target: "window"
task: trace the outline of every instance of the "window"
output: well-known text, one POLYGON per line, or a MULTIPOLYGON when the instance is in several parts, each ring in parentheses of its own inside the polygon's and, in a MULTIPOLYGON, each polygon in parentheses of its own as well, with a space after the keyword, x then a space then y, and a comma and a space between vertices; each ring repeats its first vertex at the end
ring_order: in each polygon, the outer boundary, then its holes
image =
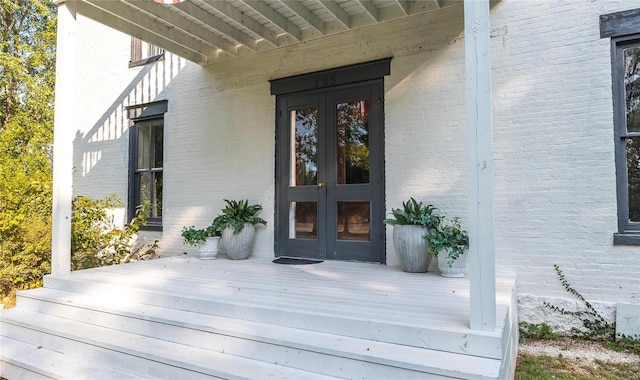
POLYGON ((167 107, 167 102, 159 102, 142 106, 129 107, 129 117, 133 123, 130 129, 130 158, 129 181, 129 219, 135 214, 137 207, 148 202, 150 208, 147 212, 147 229, 162 230, 163 179, 164 117, 167 107))
POLYGON ((152 44, 146 42, 132 36, 131 41, 131 58, 129 63, 129 67, 133 67, 140 66, 158 61, 164 59, 164 53, 165 51, 161 48, 152 44))
POLYGON ((618 231, 614 236, 614 244, 640 245, 640 9, 600 16, 601 37, 611 37, 613 106, 614 116, 618 211, 618 231))

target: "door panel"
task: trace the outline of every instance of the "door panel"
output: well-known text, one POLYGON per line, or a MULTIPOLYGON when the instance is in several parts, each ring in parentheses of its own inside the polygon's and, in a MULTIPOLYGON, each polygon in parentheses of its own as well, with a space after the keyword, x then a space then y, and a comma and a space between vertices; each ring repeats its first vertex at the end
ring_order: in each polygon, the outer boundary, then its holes
POLYGON ((278 256, 308 257, 326 259, 384 262, 383 227, 383 167, 382 132, 382 80, 343 88, 334 88, 300 94, 279 96, 278 101, 277 197, 278 201, 276 248, 278 256))

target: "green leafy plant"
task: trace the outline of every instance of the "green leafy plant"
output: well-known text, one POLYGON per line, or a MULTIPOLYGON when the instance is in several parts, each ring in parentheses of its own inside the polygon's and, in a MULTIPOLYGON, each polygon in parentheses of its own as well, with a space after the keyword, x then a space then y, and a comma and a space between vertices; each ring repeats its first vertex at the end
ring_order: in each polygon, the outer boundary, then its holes
POLYGON ((402 203, 402 208, 392 208, 392 213, 393 218, 384 219, 384 223, 391 225, 418 225, 426 227, 428 229, 437 229, 441 223, 442 216, 433 213, 438 209, 430 204, 426 205, 417 201, 412 197, 407 201, 402 203))
POLYGON ((208 237, 217 237, 221 236, 221 229, 218 222, 217 224, 215 220, 210 226, 202 229, 197 229, 193 226, 187 227, 183 227, 181 235, 183 237, 184 243, 192 246, 196 246, 201 243, 205 241, 208 237))
POLYGON ((520 342, 524 342, 528 339, 543 340, 553 340, 558 339, 559 335, 555 333, 549 325, 545 323, 540 324, 536 324, 525 322, 521 322, 519 325, 520 342))
POLYGON ((147 225, 145 216, 150 206, 147 202, 136 209, 136 213, 129 223, 122 228, 116 226, 112 216, 108 215, 107 210, 122 206, 122 202, 113 194, 102 199, 97 200, 84 196, 75 197, 72 202, 72 229, 71 234, 72 270, 84 269, 102 266, 126 263, 132 261, 145 260, 157 257, 155 252, 158 247, 158 242, 146 245, 137 241, 138 233, 141 227, 147 225))
POLYGON ((562 285, 566 291, 577 297, 585 306, 587 310, 577 311, 571 311, 558 307, 547 302, 543 303, 545 307, 549 308, 564 315, 571 315, 581 320, 583 328, 572 327, 571 331, 574 336, 579 337, 593 339, 598 339, 615 340, 615 326, 607 321, 579 292, 570 285, 560 267, 554 263, 554 268, 562 285))
POLYGON ((554 268, 562 285, 566 291, 577 297, 585 306, 586 310, 574 311, 570 311, 546 302, 543 303, 544 306, 564 315, 569 315, 578 318, 582 324, 582 328, 571 327, 571 333, 575 337, 592 340, 596 340, 605 341, 607 346, 612 349, 633 352, 640 355, 640 337, 636 336, 630 336, 615 333, 615 323, 610 323, 583 297, 581 293, 571 286, 558 264, 554 264, 554 268))
POLYGON ((442 222, 437 228, 429 229, 425 237, 429 242, 429 253, 434 256, 436 256, 441 252, 447 252, 447 264, 451 267, 455 259, 456 260, 468 250, 469 244, 469 236, 467 231, 461 227, 461 223, 459 217, 454 217, 450 224, 444 224, 445 217, 442 217, 442 222))
POLYGON ((256 215, 262 210, 262 206, 257 204, 253 205, 249 205, 248 200, 237 201, 224 199, 227 204, 222 210, 222 213, 215 218, 212 224, 221 231, 228 227, 232 228, 235 234, 239 234, 243 229, 245 223, 266 225, 267 222, 256 215))

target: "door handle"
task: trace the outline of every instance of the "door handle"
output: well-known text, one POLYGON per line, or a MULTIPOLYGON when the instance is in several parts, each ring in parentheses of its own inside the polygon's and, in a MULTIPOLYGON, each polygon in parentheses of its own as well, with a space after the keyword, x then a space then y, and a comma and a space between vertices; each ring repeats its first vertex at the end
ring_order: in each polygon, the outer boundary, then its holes
POLYGON ((323 182, 319 182, 318 184, 318 188, 321 188, 326 187, 326 184, 323 182))

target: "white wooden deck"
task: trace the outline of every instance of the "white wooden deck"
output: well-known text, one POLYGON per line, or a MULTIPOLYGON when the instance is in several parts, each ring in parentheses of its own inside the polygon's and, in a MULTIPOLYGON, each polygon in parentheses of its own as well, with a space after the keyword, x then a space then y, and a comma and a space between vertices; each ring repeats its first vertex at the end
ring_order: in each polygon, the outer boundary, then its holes
POLYGON ((379 264, 328 261, 310 265, 281 265, 262 258, 234 261, 223 258, 207 261, 184 257, 175 257, 75 272, 65 276, 46 276, 44 288, 20 293, 16 309, 4 311, 1 318, 0 375, 11 380, 27 373, 34 378, 226 378, 356 378, 379 379, 420 378, 509 379, 513 371, 517 346, 517 325, 514 278, 497 279, 497 329, 489 332, 469 330, 469 279, 444 278, 435 273, 413 274, 379 264))

